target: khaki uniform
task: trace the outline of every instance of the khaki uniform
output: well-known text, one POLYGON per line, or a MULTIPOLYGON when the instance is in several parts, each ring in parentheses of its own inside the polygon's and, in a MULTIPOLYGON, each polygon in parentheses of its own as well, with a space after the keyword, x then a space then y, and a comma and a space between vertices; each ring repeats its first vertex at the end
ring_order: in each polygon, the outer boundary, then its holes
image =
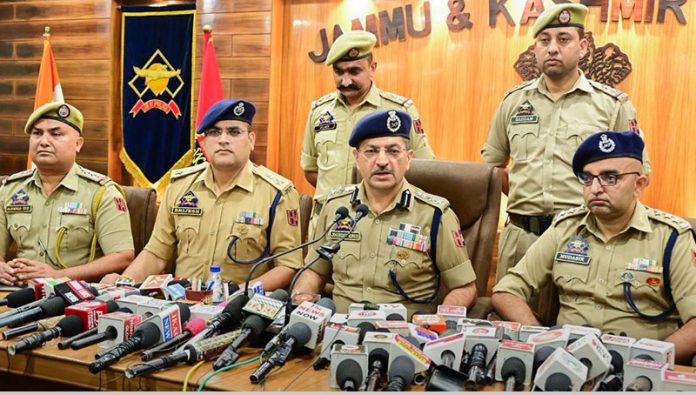
MULTIPOLYGON (((357 228, 341 245, 340 249, 331 262, 322 259, 311 268, 326 278, 332 276, 334 284, 333 296, 338 312, 347 312, 350 303, 366 300, 376 303, 403 303, 407 307, 409 316, 419 310, 434 310, 450 289, 462 287, 474 281, 476 277, 462 237, 458 240, 460 225, 447 200, 424 192, 405 181, 395 200, 382 214, 378 215, 371 211, 358 223, 357 228), (410 297, 416 299, 427 299, 437 288, 435 273, 429 253, 431 224, 436 206, 443 211, 437 241, 437 266, 441 274, 441 289, 438 297, 431 305, 408 303, 398 292, 390 280, 389 269, 394 267, 399 284, 410 297), (388 242, 390 235, 401 228, 410 228, 410 236, 413 243, 403 243, 403 234, 393 239, 393 243, 388 242)), ((362 203, 369 205, 362 183, 357 186, 340 187, 331 193, 318 219, 317 232, 324 231, 332 219, 337 208, 342 206, 349 207, 362 203)), ((346 231, 331 231, 323 242, 332 242, 345 235, 346 231)), ((317 255, 313 248, 305 259, 310 263, 317 255)))
POLYGON ((334 187, 350 184, 354 165, 354 160, 348 141, 355 124, 366 115, 373 111, 381 109, 391 109, 408 111, 413 120, 414 124, 411 129, 410 138, 410 144, 416 158, 433 159, 434 155, 427 141, 427 137, 421 126, 420 117, 412 100, 381 90, 373 83, 364 101, 353 110, 349 110, 341 94, 337 91, 324 96, 312 103, 304 135, 304 140, 301 158, 301 168, 306 171, 318 171, 318 176, 314 199, 322 204, 328 194, 334 187))
MULTIPOLYGON (((497 109, 490 127, 487 141, 482 150, 483 159, 490 165, 503 167, 512 159, 509 175, 508 213, 529 216, 551 216, 561 211, 582 204, 582 187, 572 170, 572 158, 580 143, 589 136, 599 131, 610 130, 614 131, 637 130, 636 112, 626 94, 608 86, 589 80, 582 74, 568 93, 556 100, 552 98, 542 77, 524 83, 507 92, 503 101, 497 109)), ((507 225, 501 237, 497 275, 498 280, 521 259, 528 247, 537 239, 536 235, 515 226, 507 225)), ((651 172, 648 157, 644 154, 645 173, 651 172)))
POLYGON ((49 264, 55 269, 62 269, 56 255, 56 244, 61 234, 58 252, 67 268, 88 263, 93 235, 97 233, 97 248, 96 257, 134 249, 128 210, 123 197, 113 182, 107 177, 74 164, 68 173, 50 195, 45 194, 38 170, 34 169, 21 172, 8 177, 0 190, 0 201, 2 205, 2 213, 0 217, 0 253, 5 254, 13 241, 17 244, 17 257, 33 260, 49 264), (95 195, 102 186, 106 186, 96 211, 96 218, 92 216, 92 206, 95 195), (39 239, 48 250, 48 258, 39 244, 39 239))
POLYGON ((558 287, 560 298, 559 324, 588 324, 605 331, 619 332, 624 331, 633 337, 663 339, 677 330, 679 321, 685 323, 696 315, 696 248, 688 222, 669 214, 638 204, 627 229, 607 241, 598 228, 594 216, 583 206, 562 212, 554 219, 554 223, 529 250, 522 260, 498 284, 492 292, 507 292, 528 300, 538 290, 551 280, 558 287), (630 279, 633 298, 640 312, 650 315, 659 314, 672 304, 665 292, 662 270, 664 250, 673 230, 680 232, 671 256, 670 275, 672 294, 677 308, 676 312, 664 320, 653 322, 639 317, 631 308, 624 297, 623 282, 630 279))
MULTIPOLYGON (((239 238, 229 253, 238 261, 249 261, 259 258, 268 242, 266 231, 270 221, 269 210, 278 192, 283 194, 277 207, 272 229, 269 254, 280 252, 300 244, 299 209, 299 196, 292 183, 266 168, 248 162, 234 183, 218 196, 214 193, 215 187, 212 170, 208 163, 173 171, 171 184, 167 189, 162 200, 152 236, 145 249, 162 259, 169 261, 176 257, 176 276, 195 278, 208 278, 210 265, 220 265, 224 281, 245 282, 250 265, 234 263, 227 255, 228 247, 233 237, 239 238)), ((284 256, 259 267, 254 274, 258 276, 269 270, 276 264, 298 269, 301 265, 301 250, 284 256)))

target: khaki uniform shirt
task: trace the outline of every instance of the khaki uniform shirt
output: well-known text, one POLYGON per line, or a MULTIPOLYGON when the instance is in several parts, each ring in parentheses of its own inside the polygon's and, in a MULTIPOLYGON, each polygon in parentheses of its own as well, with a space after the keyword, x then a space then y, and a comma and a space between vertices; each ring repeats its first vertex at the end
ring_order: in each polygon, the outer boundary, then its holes
POLYGON ((420 117, 412 101, 392 93, 380 90, 373 82, 370 90, 362 103, 350 111, 342 95, 337 91, 324 96, 312 103, 305 130, 301 161, 301 168, 306 171, 318 171, 318 176, 314 199, 322 202, 328 193, 335 187, 350 184, 354 165, 354 160, 348 141, 355 124, 366 115, 376 110, 393 109, 407 111, 412 118, 413 122, 410 135, 410 143, 416 158, 433 159, 434 155, 421 125, 420 117))
MULTIPOLYGON (((220 265, 223 280, 240 283, 245 281, 251 265, 234 263, 227 255, 228 247, 233 237, 239 238, 229 253, 238 261, 249 261, 257 259, 262 253, 268 243, 266 230, 270 223, 269 210, 278 192, 283 194, 277 207, 272 229, 269 254, 280 252, 300 244, 299 197, 291 182, 264 167, 248 162, 235 182, 217 197, 212 170, 208 163, 173 171, 171 185, 167 188, 161 203, 152 236, 144 249, 163 259, 169 261, 176 257, 176 276, 192 278, 208 278, 210 265, 220 265)), ((259 276, 275 265, 283 265, 295 269, 300 267, 302 262, 301 251, 296 251, 263 265, 255 271, 254 276, 259 276)))
MULTIPOLYGON (((449 290, 465 286, 477 279, 461 235, 459 222, 446 199, 428 194, 406 181, 390 206, 378 216, 372 210, 358 222, 356 230, 342 243, 340 249, 331 262, 321 259, 311 268, 324 277, 332 276, 334 283, 333 297, 338 312, 347 312, 350 303, 366 300, 376 303, 403 303, 407 307, 409 316, 420 309, 433 311, 449 290), (393 268, 400 286, 412 299, 424 299, 429 297, 437 288, 436 275, 429 253, 430 234, 435 206, 443 210, 437 241, 437 266, 441 274, 442 286, 438 298, 430 305, 410 303, 400 295, 390 280, 389 270, 393 268), (404 230, 400 235, 395 231, 404 230)), ((362 183, 357 186, 340 187, 332 192, 319 216, 317 232, 324 231, 334 216, 336 209, 342 206, 355 207, 362 202, 369 205, 362 183)), ((332 242, 346 234, 345 226, 351 223, 340 223, 337 231, 331 231, 323 242, 332 242)), ((311 249, 305 261, 310 262, 317 256, 316 251, 311 249)))
POLYGON ((0 202, 2 206, 2 212, 0 216, 0 253, 5 254, 13 241, 17 244, 17 257, 39 261, 50 265, 55 269, 63 269, 58 264, 56 253, 56 244, 60 233, 64 233, 58 247, 58 253, 67 267, 82 265, 88 262, 93 235, 97 233, 97 258, 105 255, 134 249, 129 215, 125 200, 115 185, 108 177, 74 164, 68 173, 50 195, 46 195, 37 169, 27 170, 8 177, 0 190, 0 202), (96 212, 96 219, 92 215, 92 205, 96 192, 102 185, 106 186, 96 212), (39 239, 48 250, 48 258, 39 243, 39 239))
MULTIPOLYGON (((495 166, 505 166, 512 159, 509 175, 510 190, 508 197, 508 212, 523 215, 550 215, 582 204, 582 187, 572 171, 572 159, 578 147, 583 140, 596 132, 609 130, 614 131, 638 130, 635 110, 626 94, 608 86, 589 80, 581 73, 579 78, 569 92, 556 100, 552 98, 542 77, 524 83, 508 92, 496 112, 489 129, 488 139, 482 150, 483 159, 489 164, 495 166)), ((647 155, 644 153, 645 173, 649 173, 650 167, 647 155)))
POLYGON ((679 321, 685 323, 696 315, 696 248, 688 222, 669 214, 638 204, 629 225, 623 232, 608 240, 597 227, 595 217, 583 206, 562 212, 555 218, 554 223, 528 251, 522 260, 498 283, 492 292, 508 292, 527 300, 551 280, 559 288, 560 304, 558 324, 589 324, 606 332, 627 332, 631 337, 663 339, 677 330, 679 321), (623 284, 626 279, 630 281, 633 298, 639 310, 644 314, 655 315, 664 311, 671 303, 666 294, 662 271, 664 251, 670 236, 675 229, 679 234, 671 256, 670 275, 672 294, 678 310, 666 319, 654 323, 639 317, 631 308, 624 297, 623 284))

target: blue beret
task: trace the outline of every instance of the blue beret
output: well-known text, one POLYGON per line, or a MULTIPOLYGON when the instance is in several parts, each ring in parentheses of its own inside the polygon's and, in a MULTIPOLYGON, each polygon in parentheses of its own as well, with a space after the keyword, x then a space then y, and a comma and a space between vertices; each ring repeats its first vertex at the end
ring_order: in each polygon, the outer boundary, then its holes
POLYGON ((369 114, 356 123, 348 142, 351 147, 357 148, 361 141, 365 139, 388 136, 398 136, 410 139, 410 131, 412 124, 412 120, 407 112, 396 110, 379 110, 369 114))
POLYGON ((642 162, 644 143, 642 137, 638 134, 632 131, 616 132, 610 131, 595 133, 582 142, 574 155, 572 164, 573 171, 576 175, 583 171, 583 169, 586 164, 609 158, 626 157, 637 159, 642 162))
POLYGON ((250 102, 242 100, 232 99, 224 99, 214 104, 207 112, 197 130, 197 133, 201 133, 214 126, 218 121, 225 120, 239 120, 251 124, 257 108, 250 102))

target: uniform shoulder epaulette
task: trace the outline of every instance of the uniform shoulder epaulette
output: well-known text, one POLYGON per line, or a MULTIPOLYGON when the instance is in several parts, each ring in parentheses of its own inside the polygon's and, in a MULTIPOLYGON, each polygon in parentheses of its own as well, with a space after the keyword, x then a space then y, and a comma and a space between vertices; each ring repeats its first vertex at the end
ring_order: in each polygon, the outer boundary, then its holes
POLYGON ((385 99, 391 101, 400 105, 406 108, 413 106, 412 100, 396 94, 391 92, 379 90, 380 96, 385 99))
POLYGON ((314 109, 321 105, 322 105, 327 102, 336 98, 337 97, 337 93, 336 92, 332 92, 332 93, 327 94, 312 102, 312 107, 310 108, 314 109))
POLYGON ((78 169, 77 174, 82 177, 89 180, 97 183, 101 185, 104 185, 111 181, 111 179, 105 175, 93 171, 85 168, 79 165, 78 169))
POLYGON ((612 87, 592 80, 588 80, 591 85, 595 88, 620 101, 626 101, 628 98, 628 94, 624 92, 612 87))
POLYGON ((558 213, 554 218, 552 222, 554 225, 566 219, 580 215, 585 215, 588 211, 584 205, 580 205, 580 206, 564 210, 558 213))
POLYGON ((253 165, 252 168, 252 172, 270 184, 275 188, 279 190, 284 194, 288 193, 289 191, 293 189, 293 185, 291 181, 280 175, 261 165, 253 165))
POLYGON ((18 180, 26 178, 34 174, 35 169, 28 169, 20 172, 16 173, 15 173, 7 177, 3 180, 2 185, 4 185, 7 183, 18 180))
POLYGON ((424 192, 424 191, 419 189, 415 189, 414 196, 419 200, 427 204, 437 208, 444 212, 450 205, 448 200, 442 197, 424 192))
POLYGON ((647 207, 645 208, 649 218, 668 225, 676 229, 680 233, 686 232, 687 230, 691 229, 691 224, 682 218, 672 214, 659 210, 647 207))
POLYGON ((170 179, 172 180, 186 176, 192 174, 197 173, 204 170, 206 166, 206 163, 205 163, 197 165, 183 168, 172 171, 170 179))
POLYGON ((533 79, 529 80, 526 80, 510 89, 505 92, 504 97, 505 98, 511 94, 528 86, 537 81, 537 79, 533 79))
POLYGON ((339 197, 347 195, 354 193, 353 192, 357 187, 357 185, 342 185, 344 186, 339 186, 330 191, 328 195, 327 196, 326 201, 339 197))

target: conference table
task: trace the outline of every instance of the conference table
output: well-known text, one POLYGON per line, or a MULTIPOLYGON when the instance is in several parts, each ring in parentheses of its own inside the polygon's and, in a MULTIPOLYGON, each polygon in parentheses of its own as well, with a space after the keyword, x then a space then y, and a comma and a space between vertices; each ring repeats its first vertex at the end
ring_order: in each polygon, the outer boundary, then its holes
MULTIPOLYGON (((96 345, 90 346, 80 350, 59 350, 57 345, 61 339, 54 339, 40 348, 10 356, 7 350, 8 346, 23 337, 19 337, 8 341, 0 340, 0 374, 4 374, 6 383, 1 386, 3 390, 33 390, 32 378, 68 387, 96 390, 125 391, 145 390, 150 391, 181 391, 185 377, 193 365, 182 364, 167 370, 130 379, 125 376, 125 369, 141 362, 139 352, 129 355, 97 374, 89 373, 88 366, 95 358, 95 354, 103 349, 96 345), (18 379, 24 377, 20 388, 13 388, 13 378, 18 379)), ((261 384, 251 384, 249 377, 261 365, 258 361, 234 368, 217 375, 205 383, 205 390, 244 391, 335 391, 330 386, 330 372, 329 367, 316 371, 312 365, 318 354, 318 350, 315 354, 299 355, 292 355, 284 366, 272 370, 261 384)), ((190 375, 188 386, 189 391, 195 391, 208 374, 213 372, 212 362, 206 362, 190 375)), ((245 347, 240 350, 240 362, 256 357, 261 351, 257 348, 245 347)), ((503 391, 503 383, 494 383, 482 389, 490 391, 503 391)), ((410 390, 423 390, 422 386, 411 385, 410 390)), ((7 294, 0 291, 0 298, 7 294)), ((0 307, 0 312, 7 310, 0 307)))

